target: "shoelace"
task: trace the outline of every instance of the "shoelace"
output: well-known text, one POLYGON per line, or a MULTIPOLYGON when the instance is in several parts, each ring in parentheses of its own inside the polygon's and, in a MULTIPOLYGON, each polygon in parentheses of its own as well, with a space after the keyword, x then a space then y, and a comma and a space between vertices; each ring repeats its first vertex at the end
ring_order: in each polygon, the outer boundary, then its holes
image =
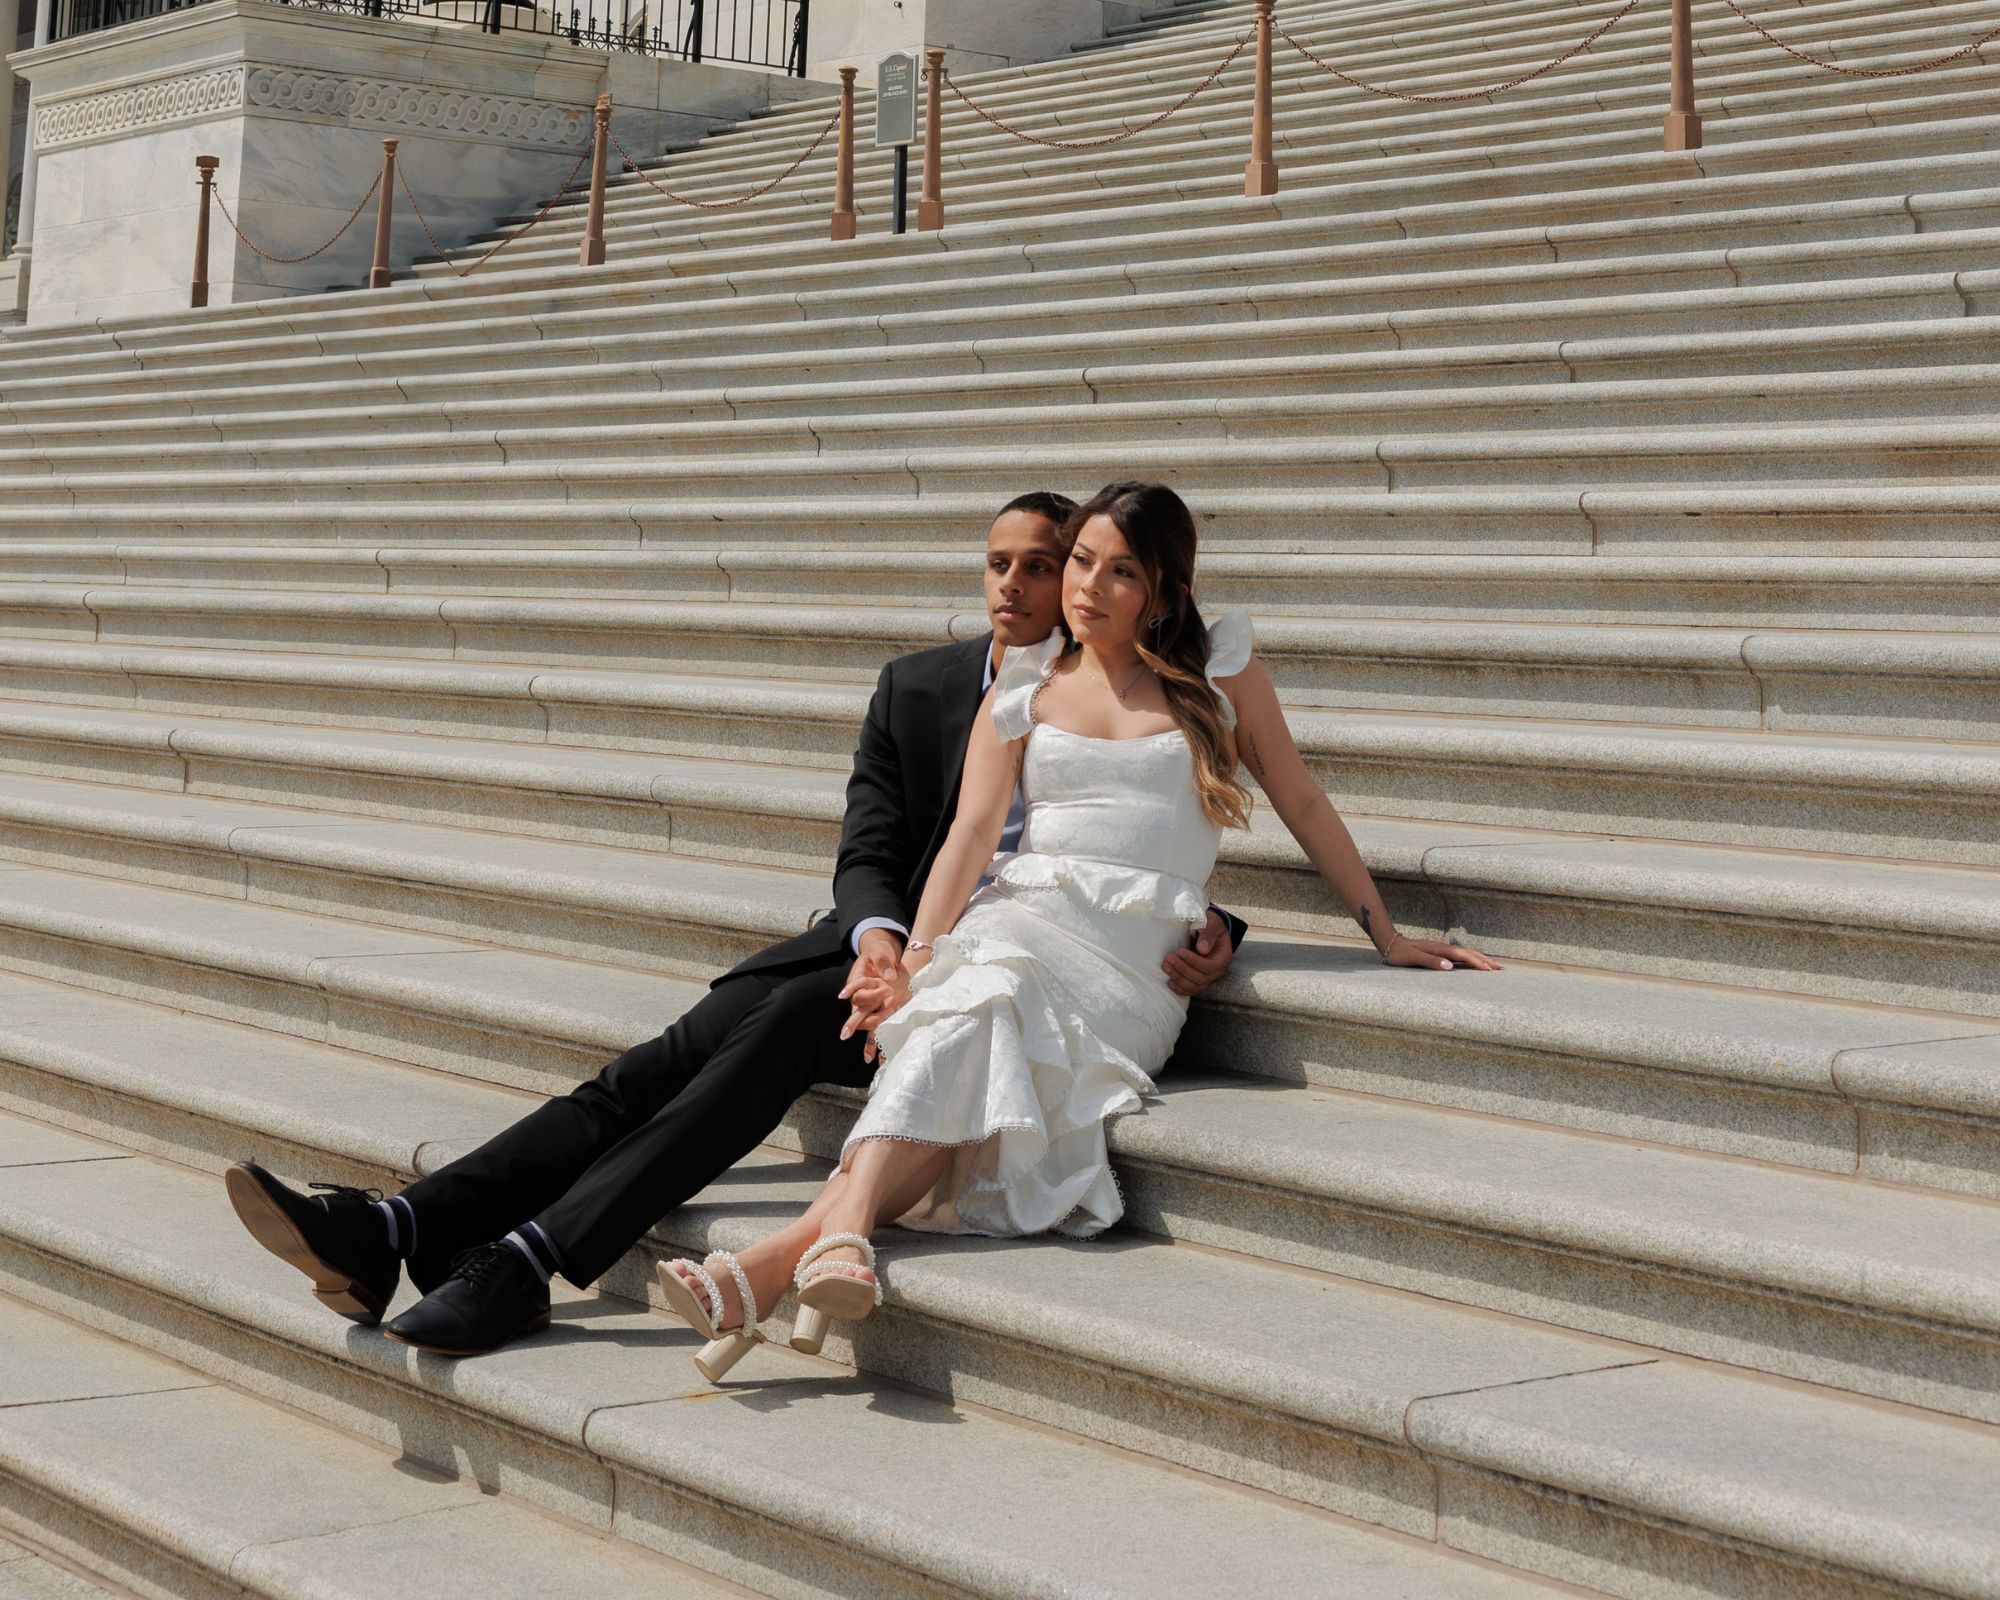
POLYGON ((495 1241, 462 1250, 452 1257, 449 1265, 450 1275, 464 1279, 474 1290, 484 1286, 518 1253, 503 1242, 495 1241))
POLYGON ((311 1190, 324 1192, 333 1197, 351 1198, 361 1201, 375 1203, 383 1201, 383 1192, 376 1188, 361 1188, 353 1186, 312 1181, 308 1186, 311 1190))

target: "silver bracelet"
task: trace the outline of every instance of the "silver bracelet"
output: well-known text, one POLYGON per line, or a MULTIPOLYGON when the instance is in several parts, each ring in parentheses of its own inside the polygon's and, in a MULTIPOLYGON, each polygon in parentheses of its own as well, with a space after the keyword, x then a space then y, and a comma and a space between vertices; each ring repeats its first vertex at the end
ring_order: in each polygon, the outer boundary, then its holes
POLYGON ((935 951, 935 945, 930 940, 913 940, 906 943, 905 954, 919 950, 935 951))

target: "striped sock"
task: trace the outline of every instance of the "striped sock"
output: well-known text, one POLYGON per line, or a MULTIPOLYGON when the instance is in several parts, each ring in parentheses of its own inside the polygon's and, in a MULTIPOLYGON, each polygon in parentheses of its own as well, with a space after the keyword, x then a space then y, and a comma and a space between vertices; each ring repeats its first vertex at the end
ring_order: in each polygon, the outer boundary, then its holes
POLYGON ((416 1253, 417 1227, 414 1210, 403 1196, 397 1195, 385 1201, 374 1202, 374 1207, 383 1218, 390 1248, 402 1260, 409 1260, 416 1253))
POLYGON ((544 1231, 535 1222, 526 1222, 517 1230, 508 1234, 502 1242, 516 1249, 529 1263, 543 1282, 547 1282, 552 1275, 561 1270, 561 1261, 559 1253, 544 1231))

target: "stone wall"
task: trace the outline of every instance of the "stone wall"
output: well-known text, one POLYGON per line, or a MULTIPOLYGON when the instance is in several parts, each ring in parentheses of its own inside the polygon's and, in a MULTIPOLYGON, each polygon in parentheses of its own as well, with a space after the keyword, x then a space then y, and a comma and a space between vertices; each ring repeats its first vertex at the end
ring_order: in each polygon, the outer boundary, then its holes
POLYGON ((842 65, 861 67, 863 85, 872 83, 872 65, 890 51, 943 47, 952 71, 970 72, 1055 58, 1073 46, 1102 38, 1107 25, 1130 19, 1135 7, 1127 0, 933 0, 814 0, 811 16, 809 73, 815 78, 835 79, 842 65))
MULTIPOLYGON (((688 144, 722 122, 795 98, 827 96, 827 86, 748 69, 591 52, 531 34, 486 35, 469 26, 378 21, 250 0, 216 2, 27 52, 14 64, 36 87, 37 208, 27 320, 44 323, 172 309, 187 303, 198 198, 195 155, 219 157, 218 195, 268 256, 302 256, 337 231, 380 169, 382 139, 396 137, 402 168, 440 241, 449 248, 553 193, 589 145, 595 96, 613 91, 618 137, 638 156, 688 144)), ((372 204, 335 246, 296 266, 269 262, 242 244, 219 214, 213 219, 209 299, 219 305, 364 281, 373 244, 372 204)), ((400 191, 391 262, 402 267, 432 247, 400 191)))

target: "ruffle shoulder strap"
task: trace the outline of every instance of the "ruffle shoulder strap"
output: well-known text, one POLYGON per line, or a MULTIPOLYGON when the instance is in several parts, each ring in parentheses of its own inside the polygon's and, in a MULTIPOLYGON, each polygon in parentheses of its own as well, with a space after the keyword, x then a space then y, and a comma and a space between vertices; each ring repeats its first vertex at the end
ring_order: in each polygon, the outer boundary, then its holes
POLYGON ((1241 673, 1249 665, 1254 645, 1251 617, 1246 612, 1234 611, 1219 615, 1209 626, 1210 656, 1203 673, 1216 694, 1225 728, 1234 728, 1237 719, 1234 705, 1218 681, 1241 673))
POLYGON ((1032 726, 1032 702, 1035 693, 1061 653, 1065 643, 1064 636, 1058 630, 1040 645, 1007 648, 994 682, 995 691, 991 712, 994 727, 1002 742, 1026 737, 1032 726))

